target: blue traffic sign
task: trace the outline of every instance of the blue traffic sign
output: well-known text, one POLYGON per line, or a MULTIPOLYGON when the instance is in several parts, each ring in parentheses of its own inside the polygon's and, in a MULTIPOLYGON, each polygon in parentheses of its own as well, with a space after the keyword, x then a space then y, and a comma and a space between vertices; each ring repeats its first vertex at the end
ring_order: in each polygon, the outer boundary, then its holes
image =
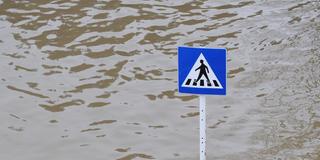
POLYGON ((222 95, 226 95, 226 49, 222 48, 203 48, 183 47, 179 47, 178 50, 178 88, 180 93, 201 94, 222 95))

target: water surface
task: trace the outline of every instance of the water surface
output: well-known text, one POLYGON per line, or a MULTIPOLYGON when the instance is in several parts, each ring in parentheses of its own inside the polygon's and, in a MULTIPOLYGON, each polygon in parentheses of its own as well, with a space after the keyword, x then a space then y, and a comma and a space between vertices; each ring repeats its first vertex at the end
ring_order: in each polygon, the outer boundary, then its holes
POLYGON ((319 52, 320 36, 320 2, 316 0, 268 1, 238 1, 169 1, 155 0, 151 1, 121 0, 112 1, 96 0, 56 0, 52 1, 28 0, 0 0, 0 103, 1 109, 0 124, 0 159, 24 160, 89 159, 124 160, 142 159, 179 160, 191 160, 198 159, 198 101, 197 96, 177 94, 177 46, 212 47, 224 47, 228 49, 228 96, 208 97, 207 159, 236 160, 242 159, 251 160, 320 160, 320 56, 319 52))

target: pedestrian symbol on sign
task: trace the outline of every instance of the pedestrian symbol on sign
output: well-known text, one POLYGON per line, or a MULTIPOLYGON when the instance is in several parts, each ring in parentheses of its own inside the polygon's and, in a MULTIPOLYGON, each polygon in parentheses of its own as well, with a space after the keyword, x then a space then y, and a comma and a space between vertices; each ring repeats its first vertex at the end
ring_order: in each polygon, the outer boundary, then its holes
POLYGON ((202 76, 203 74, 205 76, 208 82, 209 82, 209 77, 208 79, 207 71, 209 73, 208 67, 204 64, 203 65, 203 60, 200 60, 201 65, 194 71, 196 71, 200 69, 199 75, 196 81, 197 83, 202 76))

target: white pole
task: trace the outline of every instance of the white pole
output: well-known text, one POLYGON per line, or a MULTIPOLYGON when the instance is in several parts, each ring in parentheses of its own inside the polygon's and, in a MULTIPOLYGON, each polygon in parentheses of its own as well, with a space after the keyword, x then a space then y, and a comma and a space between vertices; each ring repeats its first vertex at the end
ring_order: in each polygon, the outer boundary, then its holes
POLYGON ((206 160, 206 97, 204 95, 200 95, 199 97, 200 101, 199 105, 200 119, 200 160, 206 160))

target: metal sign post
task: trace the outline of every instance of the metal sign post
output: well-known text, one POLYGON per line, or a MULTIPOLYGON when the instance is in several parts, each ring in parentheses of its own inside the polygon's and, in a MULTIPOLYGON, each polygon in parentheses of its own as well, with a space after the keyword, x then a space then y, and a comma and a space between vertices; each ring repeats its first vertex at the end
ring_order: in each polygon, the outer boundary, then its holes
POLYGON ((200 123, 200 160, 206 160, 206 97, 204 95, 200 95, 199 98, 199 105, 200 119, 199 117, 200 123))

